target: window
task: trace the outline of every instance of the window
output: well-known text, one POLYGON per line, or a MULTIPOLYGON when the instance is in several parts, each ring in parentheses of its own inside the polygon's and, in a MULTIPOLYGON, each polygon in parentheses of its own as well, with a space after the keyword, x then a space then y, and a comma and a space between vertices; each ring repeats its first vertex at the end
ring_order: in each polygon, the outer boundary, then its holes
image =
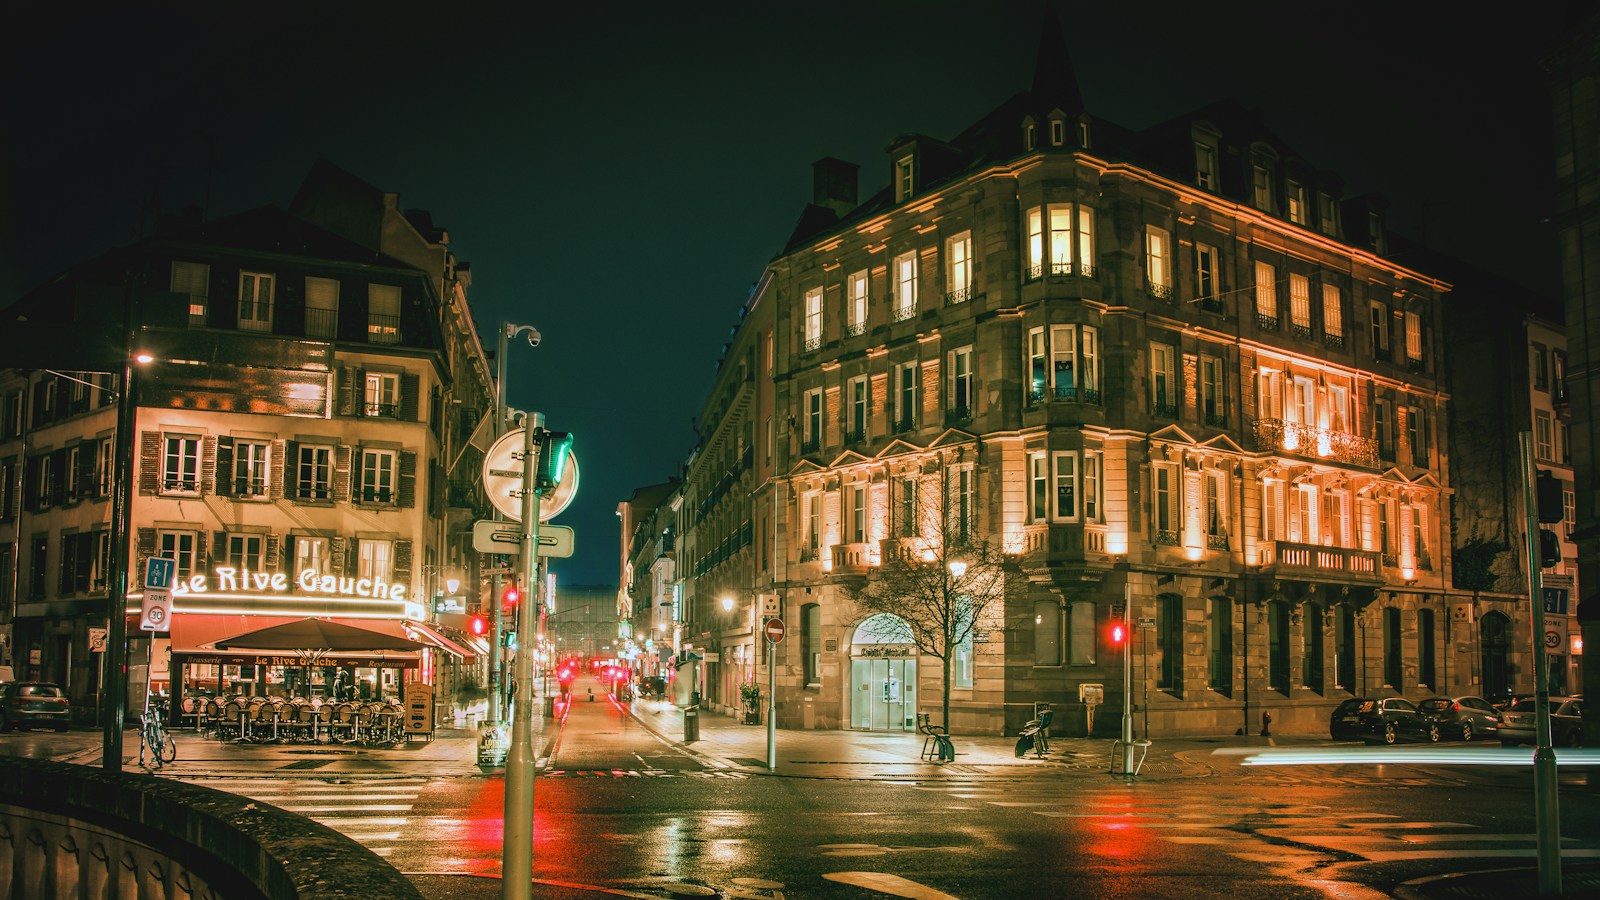
POLYGON ((970 232, 964 232, 949 239, 946 244, 947 276, 947 302, 958 303, 971 299, 973 279, 972 241, 970 232))
POLYGON ((399 499, 396 488, 397 472, 397 455, 393 450, 363 449, 360 458, 359 487, 358 500, 367 503, 393 503, 399 499))
POLYGON ((109 533, 103 529, 78 533, 65 533, 61 534, 58 583, 59 593, 65 595, 98 592, 106 590, 109 571, 109 533))
POLYGON ((366 377, 366 386, 362 397, 361 414, 365 416, 381 416, 392 419, 400 414, 400 376, 392 372, 367 372, 366 377))
POLYGON ((868 416, 870 405, 870 391, 868 377, 859 376, 851 379, 848 385, 849 409, 849 428, 848 441, 858 443, 866 440, 868 427, 868 416))
POLYGON ((1202 413, 1205 424, 1220 427, 1226 424, 1226 410, 1224 388, 1224 371, 1223 360, 1218 356, 1202 355, 1200 360, 1201 400, 1202 413))
POLYGON ((1293 333, 1298 336, 1307 337, 1311 335, 1311 324, 1309 278, 1301 274, 1291 273, 1289 278, 1291 301, 1291 322, 1293 333))
POLYGON ((1267 167, 1255 164, 1252 168, 1252 193, 1253 205, 1258 209, 1269 212, 1273 210, 1273 203, 1271 179, 1271 173, 1267 167))
POLYGON ((896 202, 903 201, 913 196, 915 183, 915 155, 905 155, 897 160, 895 166, 895 196, 896 202))
POLYGON ((1435 643, 1434 612, 1430 609, 1418 609, 1417 614, 1418 670, 1418 684, 1431 688, 1437 688, 1435 662, 1435 643))
POLYGON ((970 541, 975 532, 976 519, 975 474, 971 463, 947 467, 946 473, 947 507, 948 513, 944 540, 946 545, 962 545, 970 541))
POLYGON ((1423 347, 1421 322, 1419 314, 1407 311, 1404 315, 1404 319, 1406 338, 1406 350, 1408 362, 1419 363, 1423 360, 1423 347))
POLYGON ((1090 148, 1090 125, 1087 120, 1077 122, 1077 133, 1079 145, 1085 148, 1090 148))
POLYGON ((804 650, 804 682, 806 686, 821 686, 821 670, 820 663, 823 646, 821 607, 817 604, 805 604, 801 610, 801 639, 804 650))
POLYGON ((1535 458, 1544 461, 1550 461, 1554 459, 1553 448, 1553 440, 1552 417, 1549 411, 1543 410, 1535 410, 1534 416, 1535 430, 1535 458))
POLYGON ((867 539, 867 486, 863 483, 854 483, 845 486, 844 490, 846 503, 847 521, 846 543, 865 543, 867 539))
POLYGON ((393 542, 386 540, 371 540, 363 539, 358 541, 358 578, 380 580, 387 582, 392 580, 393 572, 393 542))
POLYGON ((11 604, 16 598, 13 586, 18 575, 16 568, 15 550, 12 543, 0 543, 0 604, 11 604))
POLYGON ((1335 346, 1342 346, 1343 328, 1342 306, 1340 289, 1336 285, 1324 284, 1322 288, 1322 297, 1323 331, 1325 339, 1329 339, 1329 343, 1335 346), (1337 344, 1331 339, 1338 339, 1337 344))
POLYGON ((182 493, 195 494, 199 492, 199 462, 200 440, 197 436, 175 435, 163 435, 162 478, 161 485, 163 493, 182 493))
POLYGON ((1034 603, 1035 666, 1058 666, 1062 664, 1061 606, 1056 600, 1039 600, 1034 603))
POLYGON ((16 514, 16 485, 18 462, 12 459, 0 460, 0 520, 5 520, 16 514))
POLYGON ((309 570, 321 574, 329 574, 331 561, 329 549, 329 539, 325 537, 303 536, 295 536, 294 541, 294 571, 290 577, 298 577, 299 573, 309 570))
POLYGON ((1149 291, 1153 296, 1165 299, 1171 296, 1170 236, 1166 230, 1155 226, 1147 226, 1145 240, 1146 262, 1146 278, 1149 291))
POLYGON ((1036 125, 1030 121, 1024 128, 1024 145, 1026 151, 1032 151, 1037 147, 1036 125))
POLYGON ((1052 119, 1049 124, 1050 126, 1050 138, 1052 146, 1062 146, 1065 142, 1065 121, 1058 119, 1052 119))
POLYGON ((1150 346, 1152 415, 1175 419, 1177 415, 1177 391, 1175 375, 1175 356, 1173 347, 1166 344, 1152 342, 1150 346))
POLYGON ((264 557, 264 536, 259 534, 241 534, 236 533, 227 535, 225 560, 229 566, 254 572, 262 571, 262 565, 264 557))
POLYGON ((1226 694, 1232 693, 1233 660, 1232 639, 1233 634, 1232 615, 1233 602, 1227 597, 1213 597, 1209 599, 1208 670, 1209 685, 1213 690, 1226 694))
POLYGON ((1310 484, 1297 484, 1294 493, 1294 517, 1291 523, 1291 540, 1303 543, 1317 543, 1319 531, 1318 514, 1319 510, 1318 495, 1318 486, 1310 484))
POLYGON ((77 499, 84 487, 80 482, 80 474, 83 470, 83 446, 79 444, 67 448, 61 476, 64 482, 64 496, 67 502, 71 502, 77 499))
POLYGON ((1571 444, 1569 427, 1565 421, 1556 420, 1556 438, 1555 461, 1567 464, 1571 464, 1571 444))
POLYGON ((1427 436, 1423 410, 1418 407, 1408 407, 1406 413, 1406 425, 1407 437, 1411 448, 1413 465, 1420 467, 1426 467, 1428 460, 1427 436))
POLYGON ((400 338, 401 298, 401 288, 392 285, 370 284, 368 288, 369 309, 368 313, 367 338, 370 343, 388 344, 397 343, 400 338))
POLYGON ((1555 403, 1561 403, 1566 401, 1565 375, 1565 368, 1566 362, 1564 353, 1560 351, 1554 351, 1551 356, 1552 370, 1551 380, 1555 403))
POLYGON ((1102 454, 1097 451, 1085 451, 1082 456, 1082 489, 1083 517, 1086 522, 1101 522, 1102 506, 1100 491, 1102 454))
POLYGON ((910 319, 917 309, 918 295, 918 254, 914 251, 908 251, 897 256, 894 261, 895 285, 894 308, 894 320, 899 321, 910 319))
POLYGON ((113 439, 107 438, 97 442, 95 449, 95 496, 103 498, 111 495, 113 483, 113 469, 115 462, 115 443, 113 439))
POLYGON ((5 395, 3 402, 3 409, 0 409, 0 440, 10 439, 21 434, 23 418, 23 392, 18 389, 5 395))
POLYGON ((821 518, 822 498, 820 492, 810 492, 802 496, 802 524, 804 531, 802 538, 802 553, 801 560, 805 561, 816 558, 820 548, 822 523, 821 518))
POLYGON ((899 482, 899 509, 897 519, 900 537, 915 537, 921 534, 921 523, 919 493, 920 481, 916 475, 902 477, 899 482))
POLYGON ((1175 464, 1159 463, 1152 467, 1153 493, 1151 514, 1155 543, 1174 545, 1178 543, 1179 504, 1181 489, 1178 470, 1175 464))
POLYGON ((1382 398, 1375 398, 1373 408, 1373 434, 1380 457, 1387 459, 1393 459, 1393 409, 1392 404, 1389 400, 1382 398))
POLYGON ((1410 505, 1411 519, 1412 545, 1415 559, 1419 567, 1425 569, 1432 569, 1432 563, 1429 548, 1428 510, 1425 505, 1418 503, 1410 505))
POLYGON ((1337 236, 1337 207, 1335 199, 1328 193, 1319 193, 1319 227, 1322 233, 1331 236, 1337 236))
POLYGON ((1094 666, 1097 633, 1095 629, 1095 612, 1093 600, 1075 600, 1067 606, 1067 626, 1068 630, 1067 659, 1073 666, 1094 666))
POLYGON ((1531 346, 1530 361, 1530 366, 1534 388, 1540 390, 1548 390, 1549 382, 1547 360, 1547 348, 1542 344, 1534 342, 1531 346))
POLYGON ((31 421, 34 426, 44 425, 54 420, 56 416, 56 399, 58 379, 53 375, 48 375, 33 384, 33 397, 31 421))
POLYGON ((1306 191, 1303 185, 1297 181, 1289 180, 1286 184, 1286 198, 1288 218, 1295 224, 1304 225, 1308 224, 1306 191))
POLYGON ((1198 187, 1208 190, 1217 190, 1219 185, 1217 170, 1217 156, 1215 148, 1208 144, 1196 142, 1195 147, 1195 182, 1198 187))
POLYGON ((175 560, 175 581, 186 580, 195 570, 198 536, 196 532, 186 531, 162 530, 158 532, 155 556, 175 560))
POLYGON ((1049 495, 1050 485, 1049 462, 1047 454, 1041 451, 1029 454, 1029 521, 1036 524, 1046 522, 1049 517, 1049 495))
POLYGON ((1276 293, 1275 268, 1269 263, 1258 261, 1255 264, 1255 289, 1257 320, 1260 327, 1268 329, 1276 329, 1278 325, 1278 309, 1276 293))
POLYGON ((272 327, 272 316, 274 275, 250 272, 241 272, 239 301, 238 326, 241 330, 260 331, 270 331, 272 327))
POLYGON ((205 264, 177 261, 172 262, 171 289, 174 293, 189 295, 188 308, 189 323, 194 326, 205 326, 206 322, 209 298, 209 266, 205 264))
POLYGON ((1381 215, 1375 212, 1368 212, 1368 228, 1370 244, 1378 253, 1383 253, 1385 248, 1383 220, 1381 215))
POLYGON ((1055 203, 1029 209, 1026 216, 1028 238, 1026 266, 1026 276, 1029 281, 1043 276, 1044 259, 1049 258, 1049 275, 1060 276, 1076 274, 1086 277, 1094 276, 1094 235, 1093 210, 1086 206, 1067 203, 1055 203))
POLYGON ((821 447, 823 423, 822 389, 808 389, 803 395, 802 452, 813 452, 821 447))
POLYGON ((338 336, 338 324, 339 281, 331 279, 307 276, 306 283, 305 333, 307 337, 331 339, 338 336))
POLYGON ((961 616, 958 609, 958 633, 965 632, 953 649, 951 664, 951 679, 952 689, 971 689, 974 684, 973 650, 974 640, 971 627, 968 623, 971 615, 969 611, 965 616, 961 616))
POLYGON ((908 431, 915 427, 918 401, 920 374, 919 362, 914 361, 898 365, 895 369, 896 379, 895 413, 896 417, 895 427, 896 431, 908 431))
POLYGON ((1335 617, 1335 634, 1336 678, 1338 686, 1346 691, 1353 693, 1357 690, 1356 679, 1356 630, 1354 609, 1349 605, 1340 604, 1335 617))
POLYGON ((1053 454, 1054 481, 1052 521, 1074 521, 1078 518, 1077 495, 1077 454, 1070 451, 1059 451, 1053 454))
POLYGON ((1161 656, 1157 684, 1158 689, 1176 691, 1181 689, 1184 648, 1182 639, 1183 631, 1183 602, 1181 597, 1169 594, 1164 594, 1157 598, 1157 649, 1161 656))
POLYGON ((1400 609, 1392 607, 1383 609, 1382 624, 1383 658, 1383 674, 1385 686, 1403 691, 1402 662, 1402 651, 1400 621, 1400 609))
POLYGON ((852 336, 864 333, 868 315, 868 272, 864 270, 851 274, 847 280, 848 307, 847 335, 852 336))
POLYGON ((329 446, 315 445, 301 445, 298 450, 298 458, 296 462, 296 497, 300 499, 328 500, 332 498, 331 483, 333 448, 329 446))
POLYGON ((1260 417, 1268 419, 1282 419, 1284 414, 1283 397, 1283 372, 1269 368, 1260 368, 1257 375, 1259 411, 1260 417))
POLYGON ((1028 352, 1029 363, 1027 400, 1031 404, 1046 400, 1049 381, 1048 359, 1045 329, 1041 327, 1030 329, 1028 352))
POLYGON ((805 312, 804 317, 803 349, 808 352, 819 349, 822 342, 822 311, 823 291, 821 287, 815 287, 806 291, 804 297, 805 312))
POLYGON ((1285 483, 1276 479, 1263 479, 1261 540, 1269 545, 1284 539, 1285 531, 1284 523, 1285 513, 1283 493, 1285 483))
POLYGON ((1319 693, 1324 690, 1323 619, 1323 609, 1314 603, 1305 603, 1302 607, 1302 632, 1303 652, 1302 681, 1305 686, 1319 693))
POLYGON ((1227 507, 1228 493, 1228 480, 1224 473, 1218 470, 1207 470, 1204 474, 1203 489, 1202 529, 1211 540, 1207 544, 1213 549, 1227 549, 1226 540, 1229 520, 1227 507))
POLYGON ((1051 331, 1052 378, 1054 385, 1054 396, 1059 399, 1076 399, 1076 354, 1075 325, 1052 326, 1051 331))
POLYGON ((973 414, 973 390, 972 347, 963 347, 950 352, 948 361, 949 373, 949 382, 947 386, 947 411, 950 418, 955 421, 970 419, 973 414))
POLYGON ((55 485, 58 474, 55 470, 55 457, 48 452, 31 458, 36 468, 36 478, 34 482, 34 507, 38 509, 44 509, 54 505, 55 485))
POLYGON ((1389 356, 1389 340, 1388 309, 1386 304, 1374 300, 1370 306, 1370 328, 1373 353, 1376 359, 1387 360, 1389 356))
POLYGON ((247 498, 263 498, 268 496, 268 443, 261 441, 235 440, 233 452, 232 492, 235 496, 247 498))
POLYGON ((1202 309, 1220 311, 1222 307, 1219 293, 1218 270, 1218 257, 1216 248, 1203 243, 1196 243, 1195 248, 1197 299, 1202 309))
POLYGON ((1318 424, 1316 412, 1316 383, 1311 377, 1296 375, 1293 379, 1291 403, 1286 411, 1289 420, 1305 426, 1312 427, 1318 424))
POLYGON ((1287 604, 1280 600, 1274 600, 1267 603, 1267 621, 1269 661, 1268 683, 1271 689, 1286 695, 1290 693, 1290 667, 1289 663, 1290 643, 1290 622, 1287 604))

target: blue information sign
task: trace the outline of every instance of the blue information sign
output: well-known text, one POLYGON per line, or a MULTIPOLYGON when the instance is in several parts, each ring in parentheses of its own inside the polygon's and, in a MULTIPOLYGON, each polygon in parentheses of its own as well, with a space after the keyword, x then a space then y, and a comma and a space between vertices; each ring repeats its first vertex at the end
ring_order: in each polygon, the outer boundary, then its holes
POLYGON ((144 582, 144 587, 148 589, 169 590, 173 585, 175 577, 176 561, 165 557, 153 557, 148 559, 144 582))
POLYGON ((1542 588, 1545 613, 1566 615, 1568 611, 1568 590, 1564 588, 1542 588))

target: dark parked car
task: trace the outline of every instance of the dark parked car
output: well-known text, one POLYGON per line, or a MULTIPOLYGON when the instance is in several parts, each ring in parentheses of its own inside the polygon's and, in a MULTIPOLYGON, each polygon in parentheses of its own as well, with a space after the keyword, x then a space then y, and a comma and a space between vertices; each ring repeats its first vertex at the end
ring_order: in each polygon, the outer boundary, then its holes
POLYGON ((1497 734, 1500 723, 1500 713, 1484 699, 1477 696, 1437 697, 1422 701, 1417 707, 1425 718, 1439 726, 1439 733, 1445 739, 1458 739, 1465 741, 1497 734))
MULTIPOLYGON (((1580 697, 1551 696, 1549 700, 1551 713, 1551 737, 1553 746, 1583 747, 1583 736, 1581 712, 1582 701, 1580 697)), ((1535 743, 1535 723, 1536 701, 1530 698, 1519 701, 1503 714, 1500 735, 1503 746, 1515 746, 1525 743, 1535 743)))
POLYGON ((1396 697, 1386 698, 1354 698, 1346 700, 1335 709, 1330 719, 1330 733, 1333 740, 1363 740, 1367 742, 1392 744, 1402 740, 1439 740, 1439 726, 1427 720, 1410 701, 1396 697))
POLYGON ((9 731, 17 727, 50 727, 59 732, 67 731, 70 724, 70 705, 65 691, 58 685, 42 682, 7 682, 0 685, 0 731, 9 731))

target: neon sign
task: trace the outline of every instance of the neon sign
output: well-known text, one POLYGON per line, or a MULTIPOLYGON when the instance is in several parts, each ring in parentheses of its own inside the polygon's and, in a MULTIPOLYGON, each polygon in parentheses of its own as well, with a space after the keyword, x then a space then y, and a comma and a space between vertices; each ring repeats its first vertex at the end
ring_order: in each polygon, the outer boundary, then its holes
MULTIPOLYGON (((291 589, 287 573, 253 572, 244 568, 220 567, 213 570, 215 585, 211 587, 205 574, 195 574, 175 585, 172 592, 176 596, 210 593, 264 592, 285 593, 291 589)), ((322 574, 312 568, 300 572, 293 585, 301 591, 310 594, 326 594, 398 601, 405 601, 406 584, 390 583, 378 578, 355 578, 322 574)))

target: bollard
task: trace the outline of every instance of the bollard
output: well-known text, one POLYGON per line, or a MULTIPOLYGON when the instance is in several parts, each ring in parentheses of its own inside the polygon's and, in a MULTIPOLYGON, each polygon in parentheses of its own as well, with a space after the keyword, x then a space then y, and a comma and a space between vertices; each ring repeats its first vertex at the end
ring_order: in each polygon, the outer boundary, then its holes
POLYGON ((691 743, 697 741, 699 737, 699 728, 697 707, 691 706, 685 709, 683 718, 684 726, 684 743, 691 743))
POLYGON ((1272 722, 1272 716, 1270 712, 1263 711, 1262 716, 1262 728, 1260 734, 1263 737, 1270 737, 1270 726, 1272 722))

